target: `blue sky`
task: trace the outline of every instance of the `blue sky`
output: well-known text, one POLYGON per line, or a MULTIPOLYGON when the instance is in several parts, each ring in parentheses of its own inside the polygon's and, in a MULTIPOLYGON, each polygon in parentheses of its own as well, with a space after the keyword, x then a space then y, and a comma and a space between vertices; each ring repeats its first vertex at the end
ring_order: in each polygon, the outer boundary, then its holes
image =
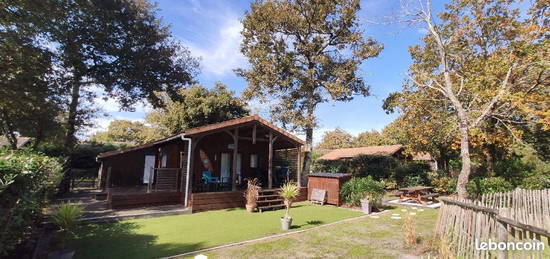
MULTIPOLYGON (((355 135, 359 133, 373 129, 379 130, 396 118, 396 114, 387 115, 381 107, 383 101, 391 92, 399 91, 406 72, 411 60, 407 47, 418 44, 424 33, 422 29, 401 24, 386 25, 369 23, 368 21, 381 20, 385 17, 396 15, 400 9, 400 0, 363 0, 359 16, 366 37, 373 37, 384 45, 384 49, 378 57, 366 61, 360 68, 359 73, 371 87, 371 97, 358 97, 349 102, 331 102, 320 105, 316 112, 321 126, 313 133, 316 143, 325 131, 339 127, 355 135)), ((246 81, 236 76, 232 69, 247 66, 247 60, 239 52, 241 26, 240 21, 251 2, 247 0, 234 1, 208 0, 159 0, 158 5, 158 14, 164 24, 170 25, 173 36, 185 44, 194 56, 201 58, 201 73, 198 77, 199 83, 211 88, 217 80, 224 83, 238 95, 246 88, 246 81)), ((117 104, 113 101, 98 101, 99 105, 108 116, 99 118, 89 133, 106 128, 110 120, 118 119, 141 120, 149 108, 145 105, 138 105, 135 112, 119 112, 117 104)), ((441 8, 441 0, 438 5, 433 8, 437 10, 441 8)))

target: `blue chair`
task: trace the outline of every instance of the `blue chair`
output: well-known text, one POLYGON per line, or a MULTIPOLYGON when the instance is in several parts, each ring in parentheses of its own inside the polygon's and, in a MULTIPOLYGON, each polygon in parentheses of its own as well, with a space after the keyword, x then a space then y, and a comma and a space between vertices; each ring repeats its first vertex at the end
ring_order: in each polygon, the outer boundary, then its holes
POLYGON ((219 177, 213 177, 211 172, 209 171, 203 171, 202 174, 202 179, 205 184, 214 183, 220 183, 220 181, 219 177))

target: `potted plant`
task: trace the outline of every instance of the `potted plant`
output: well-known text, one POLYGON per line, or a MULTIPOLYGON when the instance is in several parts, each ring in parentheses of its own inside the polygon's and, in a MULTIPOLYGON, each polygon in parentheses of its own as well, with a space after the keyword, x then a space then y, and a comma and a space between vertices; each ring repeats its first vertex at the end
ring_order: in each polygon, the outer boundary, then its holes
POLYGON ((287 182, 282 186, 280 191, 279 194, 284 200, 284 204, 286 208, 285 212, 285 216, 281 218, 282 229, 285 230, 289 230, 292 223, 292 219, 289 214, 289 211, 291 207, 293 200, 297 197, 299 193, 299 189, 297 185, 296 184, 291 182, 287 182))
POLYGON ((71 259, 74 255, 75 251, 71 249, 65 249, 66 242, 73 233, 74 228, 79 224, 79 219, 82 214, 82 208, 78 206, 70 204, 61 204, 55 211, 52 215, 52 219, 53 223, 59 227, 59 231, 61 235, 61 250, 54 252, 50 254, 49 258, 64 258, 71 259))
POLYGON ((255 179, 245 179, 246 182, 247 180, 247 188, 244 194, 244 196, 246 200, 246 210, 251 213, 252 213, 257 206, 257 202, 259 194, 259 182, 257 178, 253 178, 255 179))

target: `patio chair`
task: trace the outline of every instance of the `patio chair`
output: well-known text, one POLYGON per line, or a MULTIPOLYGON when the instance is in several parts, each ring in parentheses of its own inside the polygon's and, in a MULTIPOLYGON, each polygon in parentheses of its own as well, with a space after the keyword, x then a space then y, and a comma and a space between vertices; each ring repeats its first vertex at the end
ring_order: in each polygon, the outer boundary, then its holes
POLYGON ((209 171, 203 171, 202 174, 202 179, 205 184, 214 183, 220 183, 220 178, 218 177, 213 177, 211 172, 209 171))

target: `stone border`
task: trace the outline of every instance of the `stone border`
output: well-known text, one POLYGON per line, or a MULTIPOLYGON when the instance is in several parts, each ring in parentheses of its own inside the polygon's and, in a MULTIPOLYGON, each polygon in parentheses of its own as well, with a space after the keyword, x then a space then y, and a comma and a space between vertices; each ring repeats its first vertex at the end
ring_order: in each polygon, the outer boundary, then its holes
POLYGON ((193 251, 171 256, 165 257, 160 257, 164 259, 169 259, 183 257, 205 252, 231 247, 243 245, 257 242, 277 238, 297 234, 317 229, 330 226, 348 222, 355 221, 361 219, 367 218, 374 215, 380 215, 385 213, 390 210, 387 210, 376 213, 373 213, 352 218, 350 218, 330 223, 306 229, 288 232, 259 238, 232 243, 213 247, 209 248, 201 249, 193 251))

